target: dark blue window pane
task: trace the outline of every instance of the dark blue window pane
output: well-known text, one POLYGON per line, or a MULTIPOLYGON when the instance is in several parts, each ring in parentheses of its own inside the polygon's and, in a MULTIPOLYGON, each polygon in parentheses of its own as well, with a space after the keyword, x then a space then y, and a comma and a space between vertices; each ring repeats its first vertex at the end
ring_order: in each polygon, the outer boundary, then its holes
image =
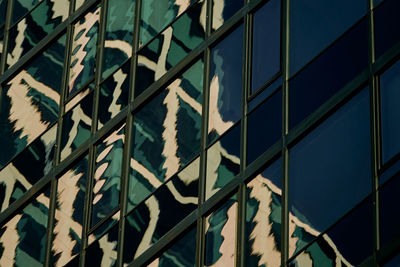
POLYGON ((368 64, 368 35, 367 20, 364 19, 341 38, 332 46, 293 78, 289 81, 289 125, 291 129, 304 119, 348 83, 357 75, 367 68, 368 64))
POLYGON ((252 59, 252 92, 257 90, 275 74, 279 72, 280 68, 280 60, 281 56, 280 52, 281 22, 281 18, 280 14, 281 10, 281 0, 273 0, 270 1, 254 14, 253 44, 252 59))
POLYGON ((230 18, 241 8, 243 7, 244 0, 213 0, 213 10, 212 15, 213 13, 212 24, 212 30, 216 30, 221 26, 230 18))
POLYGON ((293 147, 290 149, 289 168, 289 204, 290 210, 296 218, 317 231, 323 231, 356 204, 362 200, 371 190, 370 165, 371 158, 370 147, 370 132, 369 99, 368 90, 365 89, 357 95, 293 147))
POLYGON ((388 262, 383 265, 383 267, 399 267, 400 265, 400 254, 397 255, 393 258, 388 261, 388 262))
POLYGON ((248 164, 252 162, 271 146, 281 138, 282 120, 282 91, 279 89, 268 99, 263 103, 248 116, 248 124, 247 147, 248 148, 247 155, 248 164))
POLYGON ((379 201, 380 209, 380 238, 381 246, 383 246, 400 235, 400 230, 398 226, 398 223, 400 219, 400 215, 398 211, 397 213, 398 204, 400 200, 399 190, 400 186, 400 174, 397 174, 386 184, 379 190, 380 202, 379 201))
POLYGON ((384 164, 400 151, 400 124, 398 123, 400 120, 400 113, 399 109, 400 99, 400 62, 398 62, 380 76, 381 98, 381 105, 382 149, 382 160, 384 164))
POLYGON ((386 0, 383 4, 376 9, 374 13, 375 32, 375 36, 376 56, 378 57, 385 53, 389 49, 393 46, 400 41, 400 28, 392 25, 398 25, 400 21, 398 14, 399 9, 400 11, 400 1, 396 0, 386 0))
POLYGON ((242 87, 243 33, 243 26, 241 25, 231 33, 211 50, 210 83, 209 112, 208 137, 208 144, 215 140, 241 118, 241 97, 242 87))
MULTIPOLYGON (((291 75, 297 72, 302 67, 321 52, 325 48, 346 31, 352 25, 358 21, 367 12, 367 1, 361 0, 353 0, 351 1, 345 0, 325 1, 317 0, 297 0, 291 2, 290 7, 290 63, 290 71, 291 75)), ((366 40, 363 44, 367 45, 366 40)))

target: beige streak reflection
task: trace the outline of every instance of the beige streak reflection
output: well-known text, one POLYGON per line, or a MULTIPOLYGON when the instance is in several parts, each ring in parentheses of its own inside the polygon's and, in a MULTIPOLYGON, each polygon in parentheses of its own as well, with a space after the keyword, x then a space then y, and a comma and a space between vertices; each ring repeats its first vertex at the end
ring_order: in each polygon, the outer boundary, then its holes
POLYGON ((132 47, 130 43, 122 40, 105 40, 105 48, 110 48, 117 49, 123 52, 124 52, 127 57, 130 57, 132 53, 132 47))
POLYGON ((220 0, 216 1, 212 1, 214 2, 213 8, 213 12, 212 25, 213 29, 216 29, 223 25, 224 21, 223 17, 223 13, 225 6, 225 0, 220 0))
POLYGON ((15 64, 20 58, 23 52, 23 49, 22 44, 25 39, 24 33, 27 28, 26 19, 22 19, 17 25, 17 31, 18 33, 15 39, 15 46, 13 50, 9 53, 7 55, 7 63, 11 66, 15 64))
POLYGON ((102 258, 101 266, 113 266, 113 265, 116 261, 117 257, 117 253, 116 249, 117 245, 117 241, 109 242, 107 239, 107 235, 105 236, 99 240, 99 245, 104 254, 102 258))
POLYGON ((54 19, 60 17, 62 18, 62 21, 66 20, 68 17, 68 13, 69 1, 65 0, 51 0, 52 4, 51 10, 53 11, 53 14, 51 18, 54 19))
POLYGON ((176 0, 174 4, 174 5, 180 7, 178 8, 178 12, 177 16, 178 16, 184 12, 190 5, 190 0, 176 0))
POLYGON ((13 265, 15 261, 14 259, 16 255, 16 249, 19 244, 19 234, 17 230, 17 225, 19 222, 22 216, 21 214, 18 214, 7 223, 2 229, 6 228, 3 234, 0 239, 0 241, 4 250, 1 258, 0 259, 0 266, 13 266, 13 265))
POLYGON ((118 114, 121 109, 121 104, 117 104, 117 102, 122 93, 122 89, 121 88, 127 77, 127 74, 124 74, 122 70, 123 69, 119 69, 113 76, 114 81, 118 82, 117 83, 117 84, 113 93, 112 102, 109 107, 108 110, 111 114, 111 118, 112 118, 118 114))

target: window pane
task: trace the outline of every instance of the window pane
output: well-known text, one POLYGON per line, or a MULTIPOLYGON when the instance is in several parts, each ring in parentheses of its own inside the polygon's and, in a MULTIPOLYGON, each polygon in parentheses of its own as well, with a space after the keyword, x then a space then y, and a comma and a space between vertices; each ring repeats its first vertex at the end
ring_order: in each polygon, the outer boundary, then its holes
MULTIPOLYGON (((16 22, 28 13, 36 6, 42 1, 38 0, 2 0, 3 3, 4 1, 5 9, 8 1, 13 1, 13 9, 12 24, 16 22)), ((5 20, 5 15, 4 18, 5 20)))
POLYGON ((213 13, 212 24, 212 30, 216 30, 221 26, 239 10, 239 9, 243 7, 244 0, 213 0, 213 8, 212 15, 213 13))
POLYGON ((242 73, 242 63, 243 57, 242 53, 243 47, 243 25, 242 25, 230 34, 215 47, 211 51, 210 82, 209 111, 208 138, 208 145, 215 140, 240 119, 241 115, 242 73))
POLYGON ((109 230, 104 236, 90 245, 86 250, 86 256, 85 261, 88 265, 93 266, 110 266, 108 267, 116 266, 117 254, 118 232, 118 224, 117 224, 109 230))
MULTIPOLYGON (((0 27, 5 23, 6 13, 7 8, 8 0, 0 0, 0 27)), ((15 4, 14 5, 15 7, 15 4)))
POLYGON ((376 55, 378 57, 382 55, 389 49, 400 41, 400 29, 397 27, 391 27, 391 25, 395 25, 399 24, 398 10, 400 10, 400 2, 396 0, 387 0, 374 11, 374 18, 376 55))
POLYGON ((253 29, 252 66, 252 85, 251 89, 253 93, 258 89, 274 75, 280 71, 280 62, 281 56, 280 52, 281 26, 281 18, 280 14, 281 2, 280 0, 271 0, 254 14, 253 29))
POLYGON ((290 151, 289 166, 289 207, 296 219, 319 232, 323 231, 342 216, 346 212, 364 198, 371 190, 371 176, 370 163, 371 159, 370 144, 370 124, 368 87, 346 104, 293 147, 290 151), (337 196, 340 191, 340 197, 337 196))
POLYGON ((398 226, 398 220, 400 219, 400 215, 397 211, 397 206, 400 200, 400 196, 398 193, 400 186, 400 174, 398 173, 386 184, 379 190, 379 194, 380 200, 379 202, 380 210, 379 214, 380 218, 380 242, 382 247, 400 235, 400 230, 398 226))

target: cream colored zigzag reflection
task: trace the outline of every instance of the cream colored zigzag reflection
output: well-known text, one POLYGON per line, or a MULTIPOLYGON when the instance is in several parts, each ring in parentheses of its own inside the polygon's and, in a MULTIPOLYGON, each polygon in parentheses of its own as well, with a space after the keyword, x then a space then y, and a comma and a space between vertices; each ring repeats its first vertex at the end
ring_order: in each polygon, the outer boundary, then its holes
POLYGON ((179 179, 186 185, 188 185, 199 178, 200 159, 198 156, 194 161, 178 174, 179 179))
POLYGON ((335 262, 337 267, 339 267, 343 266, 342 263, 342 261, 345 265, 346 266, 352 267, 355 265, 353 265, 346 260, 343 256, 338 249, 335 244, 327 234, 323 234, 322 236, 334 251, 336 255, 336 259, 335 262))
POLYGON ((101 266, 113 266, 117 258, 117 253, 116 249, 117 245, 117 241, 109 242, 105 236, 99 240, 99 245, 104 254, 104 255, 102 258, 101 266))
POLYGON ((15 39, 15 46, 10 55, 10 53, 7 54, 7 63, 11 66, 15 64, 20 58, 23 52, 23 49, 22 44, 25 38, 24 34, 27 27, 26 20, 27 19, 22 19, 17 25, 17 31, 18 33, 15 39))
POLYGON ((212 25, 214 29, 216 29, 223 25, 224 21, 223 17, 223 13, 225 6, 225 1, 227 0, 220 0, 218 1, 212 1, 214 2, 213 9, 213 16, 212 21, 213 21, 212 25))
POLYGON ((130 57, 132 53, 132 47, 130 43, 122 40, 105 40, 105 48, 111 48, 120 50, 120 51, 124 52, 127 57, 130 57))
POLYGON ((196 197, 188 197, 182 196, 180 192, 176 189, 174 184, 170 182, 169 181, 166 185, 169 190, 174 197, 179 203, 184 204, 197 204, 198 202, 198 198, 196 197))
POLYGON ((19 234, 17 230, 17 225, 19 222, 22 216, 23 215, 19 214, 15 216, 2 228, 6 228, 6 229, 0 239, 1 244, 4 250, 1 258, 0 259, 0 266, 13 266, 14 262, 15 262, 14 259, 16 255, 16 249, 19 244, 19 234))
POLYGON ((168 27, 162 34, 164 37, 163 46, 161 50, 160 56, 159 56, 155 71, 155 80, 158 80, 163 75, 166 73, 166 65, 168 53, 171 43, 173 31, 172 27, 168 27))
POLYGON ((65 8, 69 6, 69 1, 65 0, 51 0, 52 4, 53 2, 52 8, 51 8, 53 12, 52 19, 59 18, 57 17, 62 17, 62 21, 66 20, 68 17, 68 8, 65 8))
POLYGON ((117 81, 117 86, 116 84, 115 89, 113 92, 112 102, 109 107, 108 110, 111 114, 111 117, 113 117, 117 115, 121 109, 121 104, 118 104, 116 103, 122 93, 122 88, 121 90, 122 85, 127 77, 127 74, 124 74, 120 68, 113 76, 114 80, 117 81))
POLYGON ((174 4, 174 5, 179 7, 177 16, 178 16, 184 12, 190 5, 190 0, 176 0, 174 4))
POLYGON ((157 188, 162 184, 155 175, 151 172, 144 166, 137 161, 135 159, 131 158, 131 167, 133 168, 139 173, 155 188, 157 188))
MULTIPOLYGON (((206 29, 206 20, 207 6, 208 5, 204 4, 202 6, 200 17, 200 25, 202 25, 203 30, 206 29)), ((204 2, 204 0, 200 0, 202 1, 198 1, 200 2, 204 2)))

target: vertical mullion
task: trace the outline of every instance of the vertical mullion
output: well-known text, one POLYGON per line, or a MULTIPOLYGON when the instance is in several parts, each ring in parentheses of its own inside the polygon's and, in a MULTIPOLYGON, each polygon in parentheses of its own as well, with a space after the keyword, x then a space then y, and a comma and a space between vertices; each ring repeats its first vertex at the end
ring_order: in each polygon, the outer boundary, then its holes
POLYGON ((4 73, 6 64, 7 53, 8 47, 9 32, 11 23, 12 16, 13 4, 14 0, 8 0, 6 13, 6 17, 4 27, 4 28, 3 49, 0 61, 0 75, 4 73))
POLYGON ((131 110, 132 102, 134 98, 134 89, 136 77, 137 59, 136 52, 138 48, 139 39, 140 23, 141 0, 136 0, 135 6, 135 10, 133 32, 134 36, 133 40, 132 51, 131 65, 129 86, 128 107, 129 112, 126 119, 125 134, 125 141, 123 157, 122 175, 121 179, 120 210, 120 215, 117 252, 117 266, 121 267, 124 265, 123 260, 123 253, 125 234, 124 236, 125 228, 126 224, 125 219, 127 213, 128 191, 129 185, 130 163, 130 159, 131 147, 133 140, 132 141, 133 121, 133 116, 131 110))

